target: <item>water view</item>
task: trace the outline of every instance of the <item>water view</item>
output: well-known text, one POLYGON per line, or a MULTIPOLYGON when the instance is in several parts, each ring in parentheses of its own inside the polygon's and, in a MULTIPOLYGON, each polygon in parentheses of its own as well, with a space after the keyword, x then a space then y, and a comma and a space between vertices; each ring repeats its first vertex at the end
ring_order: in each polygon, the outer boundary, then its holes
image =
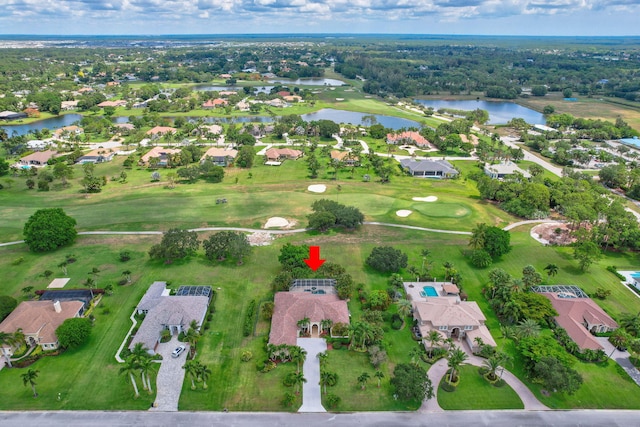
POLYGON ((319 111, 302 115, 303 120, 307 121, 322 120, 330 120, 339 123, 347 123, 357 125, 364 125, 369 126, 370 122, 362 119, 366 116, 374 116, 377 122, 387 128, 396 130, 402 128, 408 128, 413 127, 420 128, 422 125, 418 122, 407 119, 382 115, 374 115, 365 113, 331 109, 321 109, 319 111))
POLYGON ((325 86, 342 86, 346 84, 343 81, 335 79, 325 78, 306 78, 298 79, 294 80, 286 78, 277 78, 275 79, 269 79, 268 82, 271 83, 276 83, 294 85, 302 85, 325 86))
MULTIPOLYGON (((238 91, 241 95, 244 94, 243 87, 237 86, 218 86, 206 84, 199 85, 193 86, 193 89, 197 91, 238 91)), ((271 90, 274 86, 253 86, 252 88, 254 92, 252 93, 264 93, 269 94, 271 90)))
POLYGON ((536 111, 522 106, 512 102, 500 101, 460 100, 426 100, 416 99, 415 101, 428 107, 432 107, 435 110, 446 108, 471 111, 479 108, 489 112, 489 124, 505 124, 513 118, 523 118, 527 123, 534 124, 545 124, 546 120, 542 114, 536 111))
POLYGON ((4 129, 10 137, 15 134, 20 135, 24 135, 31 132, 47 128, 52 130, 71 125, 80 120, 81 120, 82 116, 78 114, 69 114, 55 117, 28 124, 5 125, 0 127, 4 129))

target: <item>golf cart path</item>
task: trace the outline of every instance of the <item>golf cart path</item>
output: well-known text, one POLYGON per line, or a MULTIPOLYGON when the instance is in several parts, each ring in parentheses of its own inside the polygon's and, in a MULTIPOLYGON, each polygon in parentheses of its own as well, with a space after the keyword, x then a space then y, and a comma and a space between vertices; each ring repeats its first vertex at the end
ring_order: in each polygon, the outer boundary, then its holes
MULTIPOLYGON (((283 230, 272 230, 232 227, 206 227, 202 228, 197 228, 189 229, 188 231, 202 232, 211 231, 235 231, 251 233, 258 232, 262 232, 277 235, 282 235, 307 232, 312 229, 306 228, 283 230)), ((365 221, 362 225, 372 225, 401 228, 420 231, 448 234, 465 235, 471 235, 473 232, 465 231, 449 230, 428 228, 401 224, 397 224, 381 222, 369 222, 365 221)), ((165 231, 85 231, 83 232, 78 232, 78 235, 162 235, 165 231)), ((557 223, 560 221, 552 220, 526 220, 513 223, 502 228, 507 231, 522 225, 538 223, 557 223)), ((0 243, 0 247, 26 243, 23 240, 0 243)))

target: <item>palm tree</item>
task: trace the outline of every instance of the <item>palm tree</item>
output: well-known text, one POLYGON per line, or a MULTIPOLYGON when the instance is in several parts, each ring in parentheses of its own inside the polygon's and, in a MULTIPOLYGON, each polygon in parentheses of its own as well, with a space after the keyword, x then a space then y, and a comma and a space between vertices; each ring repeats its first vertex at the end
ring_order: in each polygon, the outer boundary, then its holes
POLYGON ((301 329, 303 333, 306 333, 310 319, 307 317, 305 317, 297 322, 297 326, 301 329))
POLYGON ((131 283, 132 280, 131 277, 132 272, 130 270, 126 270, 122 272, 123 277, 124 276, 128 283, 131 283))
POLYGON ((431 330, 425 339, 429 342, 430 346, 429 351, 429 358, 433 357, 432 356, 432 351, 435 346, 442 341, 442 337, 440 333, 439 332, 435 330, 431 330))
POLYGON ((500 368, 501 360, 497 355, 493 355, 487 359, 483 360, 483 365, 488 371, 488 376, 491 381, 495 381, 497 378, 496 371, 500 368))
POLYGON ((411 301, 410 301, 406 299, 402 299, 397 302, 398 308, 398 313, 402 318, 404 323, 406 317, 411 313, 412 305, 411 301))
POLYGON ((297 365, 297 372, 300 372, 300 364, 305 362, 306 357, 307 353, 306 350, 305 350, 298 346, 292 346, 289 353, 290 353, 290 360, 296 363, 297 365))
POLYGON ((367 372, 363 372, 357 379, 357 380, 360 385, 362 390, 366 390, 365 389, 366 384, 370 377, 368 373, 367 372))
POLYGON ((199 365, 199 376, 200 378, 203 382, 203 389, 207 389, 208 387, 207 382, 211 375, 212 371, 205 365, 199 365))
POLYGON ((616 348, 621 348, 626 347, 630 337, 622 328, 618 328, 610 337, 609 340, 611 344, 615 347, 609 356, 610 358, 616 348))
POLYGON ((15 335, 17 332, 13 334, 5 332, 0 331, 0 348, 2 348, 3 354, 7 363, 8 368, 12 366, 10 359, 9 351, 15 346, 19 343, 16 339, 15 335), (9 348, 8 350, 4 350, 4 346, 8 346, 9 348))
POLYGON ((324 394, 327 394, 327 386, 334 386, 337 382, 337 375, 336 373, 323 370, 320 374, 320 384, 323 388, 324 394))
POLYGON ((194 356, 197 343, 200 337, 200 335, 196 329, 192 327, 190 327, 187 331, 184 337, 184 338, 189 344, 191 357, 193 357, 194 356))
POLYGON ((481 349, 484 345, 484 343, 481 337, 475 337, 474 340, 474 342, 479 349, 481 349))
POLYGON ((445 280, 446 280, 450 277, 451 273, 454 268, 454 264, 451 262, 448 261, 442 264, 445 269, 445 280))
POLYGON ((451 371, 449 379, 449 384, 453 381, 456 371, 459 367, 469 356, 462 350, 457 347, 449 352, 448 361, 448 365, 451 371))
POLYGON ((417 361, 421 354, 422 353, 421 348, 416 346, 417 347, 414 347, 410 350, 409 355, 411 359, 411 364, 416 365, 417 363, 417 361))
POLYGON ((320 366, 322 367, 327 362, 328 356, 327 352, 326 351, 324 352, 320 352, 317 354, 317 358, 319 359, 320 366))
POLYGON ((137 363, 140 369, 141 373, 141 377, 143 385, 143 389, 146 390, 148 389, 147 382, 145 376, 146 372, 150 369, 150 365, 145 368, 147 369, 143 369, 142 365, 147 363, 145 362, 149 360, 147 350, 142 343, 136 343, 134 347, 131 352, 131 356, 135 363, 137 363))
POLYGON ((138 361, 138 366, 141 372, 142 377, 143 387, 146 390, 148 390, 149 394, 152 394, 153 392, 150 379, 150 372, 152 371, 152 367, 154 363, 149 357, 145 357, 138 361), (146 383, 144 382, 146 377, 146 383))
POLYGON ((544 269, 547 273, 549 278, 556 275, 558 272, 558 267, 557 265, 553 263, 549 263, 544 269))
POLYGON ((621 316, 621 320, 620 324, 626 331, 626 332, 635 337, 640 337, 640 312, 636 314, 624 313, 621 316))
POLYGON ((539 335, 541 330, 539 323, 535 320, 527 318, 521 321, 516 327, 516 332, 519 338, 535 337, 539 335))
POLYGON ((35 380, 37 379, 39 372, 38 370, 30 369, 25 373, 20 375, 23 381, 24 386, 30 385, 32 389, 34 398, 38 397, 38 395, 35 388, 36 383, 35 380))
POLYGON ((300 387, 302 384, 307 382, 307 381, 304 377, 302 372, 298 372, 294 374, 293 379, 294 384, 296 389, 296 394, 300 394, 300 387))
POLYGON ((64 275, 67 275, 67 265, 68 265, 67 261, 64 261, 59 264, 58 265, 59 268, 61 268, 64 275))
POLYGON ((384 379, 384 373, 381 371, 376 371, 374 375, 377 378, 378 382, 378 388, 382 387, 381 386, 381 381, 383 377, 384 379))
POLYGON ((120 368, 119 373, 124 373, 129 376, 131 382, 134 389, 135 394, 135 398, 139 397, 139 393, 135 379, 134 375, 138 369, 138 364, 135 360, 131 355, 130 357, 126 359, 125 365, 120 368))
POLYGON ((472 229, 472 235, 469 241, 469 245, 474 249, 479 249, 484 248, 485 242, 485 237, 486 231, 488 227, 485 223, 478 223, 474 229, 472 229))
POLYGON ((183 369, 185 369, 185 372, 188 373, 191 379, 191 389, 194 390, 196 389, 195 380, 197 378, 198 374, 198 362, 194 360, 189 360, 184 364, 183 369))
POLYGON ((333 325, 333 321, 330 319, 323 319, 322 321, 321 319, 320 325, 323 332, 329 333, 331 328, 333 325))
POLYGON ((454 341, 453 337, 449 337, 443 340, 443 344, 446 346, 447 350, 448 351, 452 349, 454 345, 454 341))

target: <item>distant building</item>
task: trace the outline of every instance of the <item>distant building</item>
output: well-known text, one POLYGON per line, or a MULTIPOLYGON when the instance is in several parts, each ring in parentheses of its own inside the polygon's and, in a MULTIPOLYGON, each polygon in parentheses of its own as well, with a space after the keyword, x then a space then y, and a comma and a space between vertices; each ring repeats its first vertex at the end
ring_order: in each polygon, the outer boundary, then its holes
POLYGON ((531 176, 529 172, 525 171, 520 168, 513 162, 508 161, 506 162, 502 162, 498 164, 486 164, 484 168, 484 173, 493 179, 502 179, 508 176, 518 173, 522 174, 525 178, 529 178, 531 176))
POLYGON ((400 161, 401 166, 411 175, 415 177, 428 178, 452 178, 458 175, 459 173, 447 160, 420 160, 404 159, 400 161))
POLYGON ((13 120, 27 118, 28 116, 27 114, 22 112, 4 111, 0 112, 0 120, 4 120, 8 121, 13 120))
POLYGON ((413 131, 407 131, 397 134, 387 134, 386 140, 387 144, 400 145, 406 144, 409 145, 415 145, 421 148, 431 148, 431 143, 425 138, 417 132, 413 131))
POLYGON ((208 159, 212 161, 215 165, 220 166, 227 166, 231 164, 235 159, 237 157, 238 151, 234 149, 228 149, 216 147, 210 147, 201 158, 201 163, 208 159))

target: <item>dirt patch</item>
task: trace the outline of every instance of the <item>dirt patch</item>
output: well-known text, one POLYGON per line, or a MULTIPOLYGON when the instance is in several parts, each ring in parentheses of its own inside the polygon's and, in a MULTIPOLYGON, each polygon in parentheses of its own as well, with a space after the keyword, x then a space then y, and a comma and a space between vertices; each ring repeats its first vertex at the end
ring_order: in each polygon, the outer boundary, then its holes
POLYGON ((270 245, 273 240, 273 234, 266 232, 255 232, 248 235, 247 238, 251 246, 265 246, 270 245))
POLYGON ((565 246, 577 241, 571 234, 568 224, 555 223, 543 223, 532 228, 530 233, 531 237, 546 245, 552 245, 565 246))

